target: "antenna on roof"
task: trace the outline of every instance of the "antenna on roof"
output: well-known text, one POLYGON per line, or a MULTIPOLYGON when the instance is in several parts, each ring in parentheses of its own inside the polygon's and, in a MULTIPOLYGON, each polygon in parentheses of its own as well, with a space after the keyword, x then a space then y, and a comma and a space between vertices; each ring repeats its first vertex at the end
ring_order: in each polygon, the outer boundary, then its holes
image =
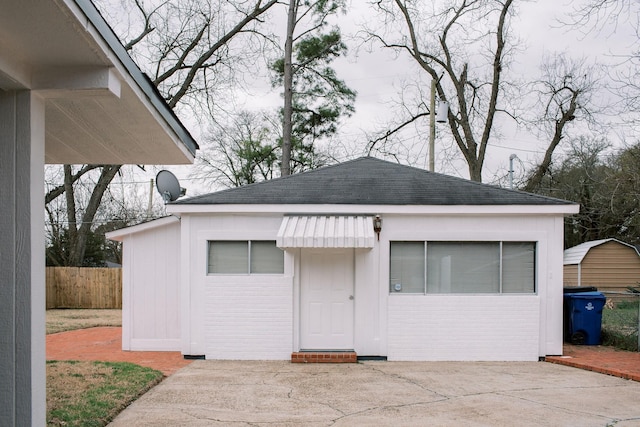
POLYGON ((173 173, 167 170, 161 170, 156 176, 156 188, 161 195, 165 203, 171 202, 186 194, 186 189, 181 187, 178 180, 173 173))

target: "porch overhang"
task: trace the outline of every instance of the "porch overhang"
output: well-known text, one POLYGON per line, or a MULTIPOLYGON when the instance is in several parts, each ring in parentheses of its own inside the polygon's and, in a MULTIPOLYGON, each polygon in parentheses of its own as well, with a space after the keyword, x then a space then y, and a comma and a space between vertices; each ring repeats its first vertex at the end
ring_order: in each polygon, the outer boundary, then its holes
POLYGON ((284 217, 277 235, 276 244, 280 248, 372 248, 375 242, 372 216, 354 215, 293 215, 284 217))
POLYGON ((44 102, 44 150, 45 164, 159 164, 164 165, 193 163, 198 145, 184 125, 167 104, 152 82, 139 68, 90 0, 13 0, 0 2, 0 91, 30 91, 44 102))

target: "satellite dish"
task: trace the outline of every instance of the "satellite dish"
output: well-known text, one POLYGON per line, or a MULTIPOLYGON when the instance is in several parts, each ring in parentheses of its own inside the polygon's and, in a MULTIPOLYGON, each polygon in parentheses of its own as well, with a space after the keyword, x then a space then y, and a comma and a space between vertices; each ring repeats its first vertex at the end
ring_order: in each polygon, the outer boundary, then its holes
POLYGON ((178 180, 172 172, 165 170, 161 170, 156 176, 156 187, 158 191, 161 195, 165 203, 167 203, 175 200, 186 193, 186 189, 181 188, 178 180))

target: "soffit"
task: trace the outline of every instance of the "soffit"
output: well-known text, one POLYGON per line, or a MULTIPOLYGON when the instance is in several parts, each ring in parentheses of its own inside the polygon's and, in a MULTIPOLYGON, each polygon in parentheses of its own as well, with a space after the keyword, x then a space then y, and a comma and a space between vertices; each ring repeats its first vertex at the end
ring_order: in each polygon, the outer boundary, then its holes
POLYGON ((140 71, 131 60, 90 1, 86 0, 0 0, 0 90, 32 90, 45 100, 45 158, 47 163, 145 164, 187 164, 193 161, 197 144, 140 71))

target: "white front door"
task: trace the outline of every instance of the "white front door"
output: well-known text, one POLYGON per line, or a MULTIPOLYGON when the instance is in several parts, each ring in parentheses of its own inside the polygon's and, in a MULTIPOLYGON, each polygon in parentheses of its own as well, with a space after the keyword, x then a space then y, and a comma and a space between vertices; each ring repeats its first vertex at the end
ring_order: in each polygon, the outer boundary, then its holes
POLYGON ((301 350, 353 350, 354 306, 354 249, 325 249, 321 250, 303 249, 301 253, 301 305, 300 344, 301 350))

